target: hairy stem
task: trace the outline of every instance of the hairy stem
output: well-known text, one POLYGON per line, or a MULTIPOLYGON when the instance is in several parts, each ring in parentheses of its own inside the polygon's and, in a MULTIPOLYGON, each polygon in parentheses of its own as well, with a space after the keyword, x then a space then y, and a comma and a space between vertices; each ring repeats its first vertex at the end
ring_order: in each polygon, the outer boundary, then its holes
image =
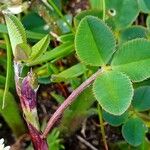
POLYGON ((3 110, 5 106, 5 102, 6 96, 9 90, 9 86, 11 77, 12 73, 11 75, 12 71, 12 67, 11 69, 12 63, 12 55, 10 42, 7 34, 4 34, 4 39, 6 43, 7 55, 7 72, 6 77, 5 88, 3 98, 3 100, 2 108, 3 110))
POLYGON ((107 142, 106 139, 104 126, 102 114, 102 111, 100 106, 98 103, 98 113, 100 124, 101 131, 102 137, 104 144, 105 150, 108 150, 107 142))
POLYGON ((44 137, 42 138, 46 138, 46 137, 53 126, 61 116, 66 109, 67 108, 70 106, 73 101, 75 101, 75 100, 79 94, 83 91, 96 79, 98 75, 99 75, 104 71, 101 69, 99 70, 90 77, 77 88, 73 91, 70 95, 60 106, 53 115, 48 122, 48 123, 44 131, 42 136, 44 137))

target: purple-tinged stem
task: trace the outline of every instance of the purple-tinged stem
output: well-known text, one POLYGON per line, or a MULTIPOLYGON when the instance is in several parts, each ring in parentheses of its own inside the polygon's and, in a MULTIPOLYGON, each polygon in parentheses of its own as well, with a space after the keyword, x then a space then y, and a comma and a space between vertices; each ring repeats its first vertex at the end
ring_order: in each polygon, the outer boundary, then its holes
POLYGON ((75 101, 75 100, 79 94, 83 91, 96 79, 98 75, 99 75, 104 71, 101 69, 99 70, 90 77, 84 82, 76 89, 72 92, 68 98, 63 102, 53 115, 48 122, 48 123, 43 133, 42 137, 45 138, 46 138, 49 132, 53 126, 61 116, 64 112, 66 109, 67 108, 70 106, 73 101, 75 101))
POLYGON ((41 135, 43 134, 40 132, 34 127, 30 124, 28 124, 28 127, 30 134, 34 149, 37 150, 48 150, 48 145, 45 139, 43 139, 41 135))
POLYGON ((20 63, 16 62, 14 63, 15 73, 15 77, 16 87, 17 93, 20 99, 21 106, 23 111, 25 121, 26 121, 29 131, 33 145, 35 150, 48 150, 48 146, 46 141, 47 140, 42 138, 42 134, 39 127, 39 121, 37 111, 37 100, 36 102, 37 97, 37 93, 38 85, 36 81, 36 77, 34 73, 32 71, 28 73, 28 75, 22 79, 20 78, 23 66, 20 63))

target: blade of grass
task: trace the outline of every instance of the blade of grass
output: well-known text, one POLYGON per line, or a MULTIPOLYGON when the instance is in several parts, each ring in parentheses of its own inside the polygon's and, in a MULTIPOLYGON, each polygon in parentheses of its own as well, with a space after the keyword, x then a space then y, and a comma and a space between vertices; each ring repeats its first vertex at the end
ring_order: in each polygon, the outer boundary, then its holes
POLYGON ((68 43, 65 43, 57 47, 50 51, 45 52, 45 54, 44 54, 38 58, 31 62, 28 62, 27 64, 28 66, 32 66, 46 62, 51 61, 55 61, 68 55, 74 51, 74 45, 70 42, 66 42, 68 43))
POLYGON ((103 7, 103 20, 105 23, 105 12, 106 14, 105 10, 106 12, 105 0, 102 1, 103 7))
POLYGON ((4 90, 0 89, 0 114, 3 118, 7 124, 11 129, 13 133, 13 137, 14 136, 17 138, 21 136, 22 134, 26 133, 26 128, 23 120, 21 116, 20 117, 20 112, 17 102, 15 100, 14 96, 9 92, 6 93, 6 104, 5 109, 2 109, 2 103, 3 103, 2 101, 4 93, 4 90))
POLYGON ((58 8, 54 3, 52 0, 48 0, 48 2, 54 9, 57 13, 67 25, 69 27, 70 31, 72 31, 74 34, 74 31, 72 27, 68 22, 61 12, 58 8))
POLYGON ((7 68, 6 79, 4 92, 3 99, 2 109, 4 109, 5 105, 5 102, 6 96, 9 90, 9 86, 11 85, 8 85, 12 82, 10 82, 11 78, 11 72, 12 58, 12 54, 10 42, 7 34, 4 34, 4 39, 6 43, 7 51, 7 68))

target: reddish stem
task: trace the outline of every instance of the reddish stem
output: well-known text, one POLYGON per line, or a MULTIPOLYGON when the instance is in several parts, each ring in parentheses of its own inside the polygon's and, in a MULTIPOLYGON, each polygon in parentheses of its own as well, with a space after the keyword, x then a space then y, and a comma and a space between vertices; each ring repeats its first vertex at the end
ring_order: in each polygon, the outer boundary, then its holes
POLYGON ((53 115, 49 120, 45 129, 42 136, 44 138, 46 138, 49 132, 53 126, 61 116, 64 112, 66 109, 67 108, 70 106, 73 101, 75 101, 75 100, 79 94, 83 91, 96 79, 98 75, 100 75, 103 71, 104 70, 100 69, 85 81, 77 88, 73 91, 70 95, 59 107, 53 115))

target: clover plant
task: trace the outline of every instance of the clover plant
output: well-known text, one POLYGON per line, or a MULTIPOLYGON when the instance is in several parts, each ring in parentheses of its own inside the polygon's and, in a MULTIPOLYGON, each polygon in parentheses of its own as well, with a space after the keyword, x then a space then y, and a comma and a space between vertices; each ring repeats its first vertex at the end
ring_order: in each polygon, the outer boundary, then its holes
MULTIPOLYGON (((150 9, 148 0, 113 0, 90 1, 92 9, 81 12, 74 17, 74 27, 66 20, 66 16, 63 16, 60 10, 52 0, 44 1, 45 6, 51 6, 57 13, 57 17, 62 18, 57 22, 59 30, 61 28, 58 23, 62 22, 66 24, 67 28, 61 30, 62 34, 58 35, 51 31, 51 35, 47 34, 40 34, 40 38, 34 37, 35 42, 26 39, 32 39, 33 32, 26 31, 20 20, 15 16, 4 11, 3 13, 6 25, 2 25, 6 35, 8 33, 11 45, 14 61, 15 80, 16 90, 19 97, 25 120, 26 121, 34 148, 38 150, 48 150, 48 144, 46 138, 53 126, 63 113, 62 122, 63 127, 57 128, 61 131, 65 131, 64 127, 72 126, 72 132, 78 125, 74 124, 75 120, 80 125, 80 116, 86 116, 92 104, 96 101, 98 105, 97 113, 100 119, 103 141, 106 149, 108 149, 104 131, 103 119, 111 125, 116 126, 122 125, 122 135, 126 142, 135 147, 139 146, 147 140, 145 135, 148 131, 149 123, 150 119, 148 113, 150 107, 149 96, 150 89, 149 85, 145 86, 139 86, 144 83, 146 79, 149 83, 150 73, 150 62, 149 17, 147 17, 147 27, 136 25, 130 26, 133 24, 140 12, 149 13, 150 9), (55 82, 70 82, 74 90, 66 100, 60 99, 54 92, 53 95, 61 104, 48 122, 43 132, 40 127, 37 110, 37 103, 36 99, 37 95, 38 85, 37 81, 47 83, 47 80, 41 80, 35 73, 45 79, 48 77, 48 83, 55 82), (74 55, 79 62, 61 72, 56 69, 53 63, 61 59, 70 55, 74 55), (54 39, 59 41, 59 45, 53 48, 49 47, 50 43, 54 39), (78 77, 84 76, 82 85, 78 77), (28 73, 24 73, 24 67, 27 67, 28 73), (43 64, 38 68, 34 67, 43 64), (102 5, 97 8, 97 4, 102 5), (102 109, 103 118, 102 119, 101 110, 102 109), (66 110, 69 106, 70 108, 66 110)), ((6 78, 0 76, 2 83, 6 78)), ((49 136, 48 143, 52 141, 49 136)), ((3 101, 4 107, 7 102, 3 101)), ((57 137, 53 140, 57 142, 57 137)), ((42 20, 40 25, 43 26, 42 20)), ((28 18, 24 18, 24 22, 28 18)), ((8 86, 5 91, 8 91, 8 86)), ((14 130, 13 125, 11 130, 14 130)), ((10 78, 8 74, 7 79, 10 78)))

